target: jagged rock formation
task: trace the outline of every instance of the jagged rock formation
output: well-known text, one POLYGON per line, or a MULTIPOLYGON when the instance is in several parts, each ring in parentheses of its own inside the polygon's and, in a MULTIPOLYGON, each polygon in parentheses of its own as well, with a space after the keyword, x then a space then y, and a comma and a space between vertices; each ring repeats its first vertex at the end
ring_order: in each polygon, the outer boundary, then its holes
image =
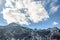
POLYGON ((0 25, 0 40, 60 40, 60 29, 57 28, 57 27, 45 29, 41 30, 42 29, 38 30, 34 30, 29 28, 23 27, 22 27, 19 25, 15 23, 12 23, 6 26, 2 26, 2 28, 0 25))

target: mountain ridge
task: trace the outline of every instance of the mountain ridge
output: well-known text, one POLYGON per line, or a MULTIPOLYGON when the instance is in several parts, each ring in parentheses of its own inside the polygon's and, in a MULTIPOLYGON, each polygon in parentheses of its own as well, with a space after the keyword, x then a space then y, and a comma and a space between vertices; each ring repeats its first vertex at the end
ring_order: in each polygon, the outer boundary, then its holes
MULTIPOLYGON (((56 36, 59 35, 59 37, 58 38, 60 39, 60 29, 58 29, 57 27, 54 27, 55 28, 43 29, 41 30, 41 29, 38 30, 38 29, 31 29, 26 27, 22 27, 22 26, 20 26, 19 24, 16 24, 16 23, 11 23, 11 24, 4 26, 6 28, 2 29, 0 28, 0 40, 52 40, 54 38, 55 39, 54 36, 56 36), (54 33, 56 33, 54 34, 54 33), (57 33, 58 33, 58 34, 57 33), (56 34, 56 35, 55 35, 56 34)), ((57 37, 56 38, 57 39, 57 37)))

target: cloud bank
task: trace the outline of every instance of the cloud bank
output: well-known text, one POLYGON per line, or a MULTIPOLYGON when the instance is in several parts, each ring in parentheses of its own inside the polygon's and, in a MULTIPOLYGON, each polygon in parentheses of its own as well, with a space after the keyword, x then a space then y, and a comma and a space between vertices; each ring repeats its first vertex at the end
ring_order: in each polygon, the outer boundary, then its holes
POLYGON ((31 23, 28 21, 32 21, 34 23, 38 23, 40 21, 46 20, 48 17, 49 19, 49 17, 48 13, 42 5, 41 3, 36 3, 35 1, 27 0, 6 0, 5 7, 2 12, 3 14, 4 19, 8 21, 7 22, 8 24, 14 22, 21 24, 24 24, 29 25, 31 23), (22 11, 22 9, 23 9, 23 10, 22 11))

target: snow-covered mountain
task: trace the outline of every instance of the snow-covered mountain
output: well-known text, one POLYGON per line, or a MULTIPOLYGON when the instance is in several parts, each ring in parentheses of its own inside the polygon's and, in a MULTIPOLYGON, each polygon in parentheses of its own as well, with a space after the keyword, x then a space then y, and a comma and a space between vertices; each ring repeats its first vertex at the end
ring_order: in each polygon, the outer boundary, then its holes
POLYGON ((60 29, 57 28, 57 27, 45 29, 41 30, 42 29, 37 30, 39 29, 34 29, 34 30, 29 28, 20 26, 20 25, 15 23, 11 23, 11 24, 4 26, 0 26, 0 40, 54 40, 58 39, 59 40, 60 36, 60 29))

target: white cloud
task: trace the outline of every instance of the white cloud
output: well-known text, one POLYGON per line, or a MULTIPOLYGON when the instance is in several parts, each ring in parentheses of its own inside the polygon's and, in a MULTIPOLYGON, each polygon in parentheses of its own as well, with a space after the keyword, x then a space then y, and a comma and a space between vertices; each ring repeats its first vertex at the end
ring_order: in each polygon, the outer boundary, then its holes
POLYGON ((12 2, 11 0, 6 0, 5 6, 8 7, 13 7, 12 2))
POLYGON ((7 20, 8 23, 16 22, 16 23, 29 25, 31 23, 28 21, 31 21, 35 23, 39 22, 40 21, 47 20, 45 19, 49 18, 49 16, 47 12, 43 6, 41 5, 43 4, 36 4, 36 2, 31 2, 31 0, 23 0, 25 1, 19 0, 15 0, 17 1, 11 0, 6 0, 5 6, 7 7, 11 7, 9 8, 2 9, 4 10, 2 11, 4 19, 7 20), (21 13, 20 10, 21 9, 23 8, 27 8, 28 9, 26 13, 21 13), (11 2, 15 3, 15 6, 11 4, 13 3, 11 2), (28 16, 30 17, 27 17, 28 16))
POLYGON ((25 14, 20 13, 19 10, 15 9, 7 8, 3 10, 3 15, 5 20, 6 19, 8 23, 8 24, 14 22, 22 24, 24 24, 28 25, 28 23, 26 19, 25 14))
POLYGON ((49 10, 51 11, 48 13, 51 13, 49 14, 54 13, 58 10, 59 6, 54 6, 49 10))
POLYGON ((58 23, 54 21, 53 24, 53 26, 56 26, 58 23))
POLYGON ((29 19, 34 22, 38 22, 43 20, 44 19, 50 18, 49 17, 47 12, 41 4, 38 4, 32 3, 30 4, 28 9, 30 9, 28 11, 30 16, 29 19), (31 6, 33 7, 30 7, 31 6))
POLYGON ((51 0, 50 7, 51 7, 55 6, 58 1, 59 0, 51 0))
POLYGON ((54 14, 56 11, 57 13, 57 11, 59 7, 60 6, 55 4, 59 1, 57 0, 51 0, 50 7, 49 15, 50 14, 54 14))
POLYGON ((3 0, 0 0, 0 7, 3 3, 3 0))

